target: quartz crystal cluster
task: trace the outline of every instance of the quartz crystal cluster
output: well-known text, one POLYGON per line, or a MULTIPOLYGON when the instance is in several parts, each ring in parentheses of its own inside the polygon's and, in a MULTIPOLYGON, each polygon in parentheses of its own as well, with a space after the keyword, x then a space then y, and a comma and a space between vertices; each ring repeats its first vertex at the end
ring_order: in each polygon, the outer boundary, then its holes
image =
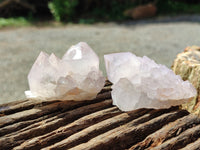
POLYGON ((109 80, 113 83, 112 90, 112 94, 113 104, 117 106, 124 111, 128 111, 140 108, 168 108, 171 106, 179 105, 186 102, 192 98, 196 95, 196 91, 192 84, 187 81, 183 81, 179 75, 175 75, 172 70, 168 69, 167 67, 163 65, 157 64, 152 60, 145 56, 141 58, 136 56, 128 51, 124 53, 117 53, 106 55, 104 56, 106 67, 107 75, 109 80))
POLYGON ((28 79, 30 91, 25 91, 27 98, 31 98, 51 100, 51 99, 68 100, 90 100, 96 97, 97 93, 102 89, 104 85, 105 79, 102 74, 102 73, 99 69, 99 58, 89 46, 85 42, 81 42, 76 45, 71 47, 64 55, 62 59, 60 59, 53 54, 49 55, 43 52, 42 51, 33 65, 28 75, 28 79))

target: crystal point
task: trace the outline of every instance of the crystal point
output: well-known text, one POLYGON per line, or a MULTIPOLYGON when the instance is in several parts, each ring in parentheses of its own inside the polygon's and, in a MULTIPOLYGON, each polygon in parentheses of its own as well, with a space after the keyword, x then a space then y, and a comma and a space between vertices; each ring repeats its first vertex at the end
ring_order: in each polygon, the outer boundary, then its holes
POLYGON ((87 43, 81 42, 76 45, 71 47, 65 54, 61 60, 52 53, 50 56, 45 52, 41 52, 32 67, 28 75, 28 79, 30 90, 25 92, 27 98, 53 100, 51 99, 68 100, 89 100, 95 98, 98 92, 102 89, 104 85, 105 79, 102 74, 102 73, 99 69, 99 59, 93 50, 89 47, 87 43))
POLYGON ((179 105, 188 101, 196 96, 196 89, 192 85, 192 84, 187 81, 183 81, 180 76, 174 74, 172 70, 168 69, 167 67, 163 65, 157 64, 152 60, 146 56, 142 57, 138 57, 131 53, 127 52, 123 53, 117 53, 106 55, 104 56, 106 67, 107 75, 109 80, 113 83, 112 90, 111 95, 112 93, 113 104, 117 106, 124 111, 128 111, 140 108, 168 108, 172 106, 179 105))

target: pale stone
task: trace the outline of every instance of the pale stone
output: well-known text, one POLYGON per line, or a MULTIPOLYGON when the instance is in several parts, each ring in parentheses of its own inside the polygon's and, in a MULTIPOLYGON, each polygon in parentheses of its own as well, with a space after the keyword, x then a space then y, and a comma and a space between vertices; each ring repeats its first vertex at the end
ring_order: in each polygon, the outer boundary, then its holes
POLYGON ((196 91, 192 84, 187 81, 183 81, 180 76, 174 74, 172 70, 168 69, 167 67, 163 65, 157 64, 152 60, 145 56, 141 58, 136 56, 131 53, 128 52, 124 53, 118 53, 106 55, 104 56, 106 67, 107 75, 109 80, 113 83, 112 89, 112 93, 113 104, 117 106, 124 111, 128 111, 140 108, 170 108, 168 107, 179 105, 188 101, 196 95, 196 91))
POLYGON ((197 114, 200 116, 200 47, 196 46, 192 46, 190 47, 186 47, 184 50, 184 52, 178 54, 172 66, 172 69, 175 73, 176 74, 181 76, 183 80, 189 80, 196 89, 198 92, 197 91, 197 96, 194 98, 189 102, 183 105, 182 104, 182 108, 187 109, 189 112, 197 114))
POLYGON ((61 60, 53 54, 49 55, 43 52, 41 52, 31 69, 28 76, 28 79, 30 90, 25 92, 27 98, 40 99, 50 100, 54 99, 65 100, 90 100, 96 97, 97 93, 102 89, 104 85, 105 79, 102 74, 102 73, 99 69, 99 58, 91 48, 85 42, 81 42, 76 45, 71 47, 65 54, 61 60))

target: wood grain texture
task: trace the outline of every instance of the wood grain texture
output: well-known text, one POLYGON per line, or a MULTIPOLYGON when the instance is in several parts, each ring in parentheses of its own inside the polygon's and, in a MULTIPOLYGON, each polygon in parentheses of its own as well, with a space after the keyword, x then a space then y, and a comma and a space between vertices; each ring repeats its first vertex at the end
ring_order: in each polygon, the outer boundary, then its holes
POLYGON ((53 101, 43 101, 23 100, 0 105, 0 150, 7 150, 11 149, 18 150, 36 150, 41 149, 45 150, 49 149, 54 150, 64 149, 85 150, 97 149, 112 150, 119 150, 128 149, 132 150, 155 149, 167 149, 176 150, 181 148, 185 150, 188 148, 191 150, 197 150, 200 145, 200 118, 176 107, 172 107, 168 109, 161 109, 157 110, 151 109, 140 109, 128 112, 122 112, 116 107, 112 105, 111 94, 111 83, 106 82, 105 86, 94 100, 77 102, 71 101, 61 101, 57 100, 53 101))

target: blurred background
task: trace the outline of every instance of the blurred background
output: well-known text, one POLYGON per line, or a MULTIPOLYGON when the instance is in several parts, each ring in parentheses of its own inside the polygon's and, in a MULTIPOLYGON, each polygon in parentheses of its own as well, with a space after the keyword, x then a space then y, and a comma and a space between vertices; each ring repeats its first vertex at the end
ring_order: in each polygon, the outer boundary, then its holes
POLYGON ((139 56, 147 56, 159 63, 164 64, 170 67, 177 54, 183 51, 185 47, 193 45, 200 45, 200 0, 135 0, 45 0, 35 1, 33 0, 0 0, 0 103, 8 102, 25 98, 24 91, 29 89, 27 80, 27 76, 32 65, 41 51, 49 53, 54 53, 60 58, 70 46, 76 44, 81 41, 87 42, 100 57, 100 67, 106 76, 104 67, 103 54, 126 51, 130 51, 139 56))

